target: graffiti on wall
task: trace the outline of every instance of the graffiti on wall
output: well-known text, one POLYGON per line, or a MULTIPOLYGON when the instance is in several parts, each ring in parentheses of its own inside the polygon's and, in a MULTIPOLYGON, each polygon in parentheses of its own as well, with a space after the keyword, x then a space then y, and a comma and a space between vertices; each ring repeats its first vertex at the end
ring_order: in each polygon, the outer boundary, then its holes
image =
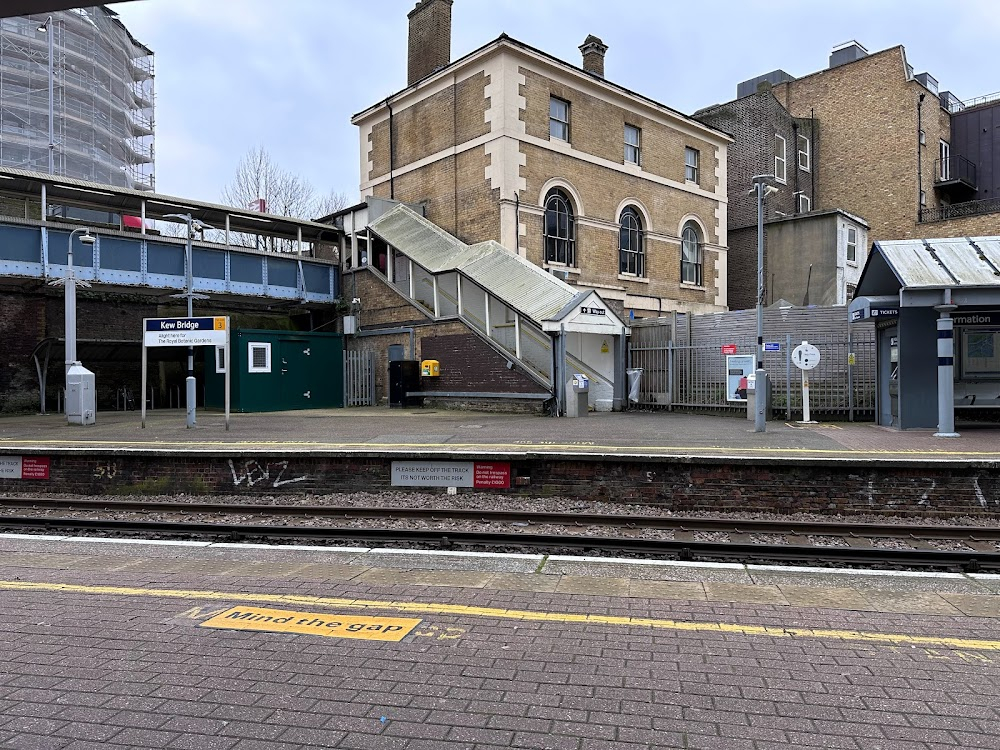
POLYGON ((244 484, 248 487, 252 487, 262 483, 271 483, 271 487, 276 488, 289 484, 304 481, 311 477, 306 473, 299 476, 286 476, 289 464, 289 460, 275 461, 261 461, 253 459, 242 462, 238 467, 230 458, 227 462, 232 476, 234 488, 244 484))

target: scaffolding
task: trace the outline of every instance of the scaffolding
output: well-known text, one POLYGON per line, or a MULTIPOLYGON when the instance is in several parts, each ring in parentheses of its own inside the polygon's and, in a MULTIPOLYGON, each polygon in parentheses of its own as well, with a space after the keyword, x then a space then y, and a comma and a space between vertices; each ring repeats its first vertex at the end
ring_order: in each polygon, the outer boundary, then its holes
POLYGON ((138 190, 154 190, 154 95, 153 52, 133 38, 114 12, 103 5, 53 13, 45 31, 46 14, 0 19, 0 166, 48 172, 49 118, 52 114, 54 174, 138 190), (49 106, 49 75, 51 65, 53 85, 52 112, 49 106), (53 35, 53 54, 50 62, 48 33, 53 35))

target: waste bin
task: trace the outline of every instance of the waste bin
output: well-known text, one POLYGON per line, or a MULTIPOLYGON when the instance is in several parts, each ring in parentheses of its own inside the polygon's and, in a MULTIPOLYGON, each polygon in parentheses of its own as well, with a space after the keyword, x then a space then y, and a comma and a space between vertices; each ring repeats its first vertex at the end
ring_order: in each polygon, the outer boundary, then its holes
POLYGON ((414 406, 420 406, 424 403, 422 397, 416 397, 406 396, 407 392, 420 391, 420 374, 419 363, 415 360, 397 360, 389 362, 389 406, 395 408, 414 406))
POLYGON ((626 370, 628 386, 628 401, 631 403, 638 403, 639 399, 639 394, 641 383, 641 377, 643 372, 643 368, 630 368, 626 370))
POLYGON ((566 394, 566 417, 582 417, 587 415, 589 411, 589 379, 586 375, 574 372, 572 380, 567 383, 566 394))

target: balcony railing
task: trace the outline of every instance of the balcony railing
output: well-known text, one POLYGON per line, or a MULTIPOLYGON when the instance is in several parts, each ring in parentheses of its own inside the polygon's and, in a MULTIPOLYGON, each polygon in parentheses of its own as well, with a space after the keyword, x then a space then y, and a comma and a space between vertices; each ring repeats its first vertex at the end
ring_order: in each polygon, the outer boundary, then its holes
POLYGON ((961 182, 966 184, 974 190, 977 188, 977 182, 976 165, 965 157, 958 155, 953 155, 947 158, 935 160, 935 184, 961 182))
POLYGON ((962 202, 931 209, 924 209, 920 211, 920 221, 925 222, 931 222, 944 221, 952 219, 1000 212, 1000 198, 990 198, 990 199, 962 202))

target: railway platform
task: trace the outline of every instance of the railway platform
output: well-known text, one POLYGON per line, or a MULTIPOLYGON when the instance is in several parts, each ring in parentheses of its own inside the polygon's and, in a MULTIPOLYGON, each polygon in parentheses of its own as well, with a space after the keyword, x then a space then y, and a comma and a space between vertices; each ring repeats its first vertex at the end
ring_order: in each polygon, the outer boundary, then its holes
POLYGON ((549 455, 589 455, 754 458, 794 458, 827 457, 849 460, 938 459, 980 461, 1000 461, 1000 424, 959 424, 960 438, 934 438, 932 430, 895 431, 868 423, 830 422, 811 424, 777 421, 768 422, 766 433, 753 433, 753 424, 744 418, 654 412, 594 413, 580 419, 558 419, 536 416, 445 410, 372 407, 231 415, 231 429, 227 432, 220 413, 200 409, 196 428, 186 429, 183 410, 159 410, 147 412, 147 429, 142 429, 138 412, 100 412, 95 426, 70 426, 59 414, 0 417, 0 450, 30 449, 63 450, 84 448, 159 451, 191 449, 204 450, 231 448, 243 450, 409 452, 445 450, 454 453, 543 453, 549 455))
POLYGON ((0 657, 0 747, 87 750, 114 748, 218 748, 225 750, 324 748, 427 750, 527 748, 586 750, 850 748, 856 750, 994 749, 1000 740, 1000 576, 825 572, 759 567, 366 549, 332 549, 0 535, 0 657))
MULTIPOLYGON (((126 748, 492 750, 522 748, 589 750, 846 748, 850 750, 986 749, 1000 745, 1000 577, 988 574, 857 571, 527 554, 505 554, 3 534, 0 548, 0 747, 75 750, 126 748)), ((197 429, 186 430, 183 412, 153 412, 144 431, 134 413, 101 414, 94 428, 68 427, 60 416, 0 418, 0 458, 30 459, 36 478, 0 479, 0 491, 56 493, 71 490, 95 495, 225 491, 231 494, 390 490, 393 462, 485 460, 510 465, 510 493, 589 496, 665 504, 681 509, 818 508, 907 511, 963 508, 993 514, 1000 497, 998 430, 977 428, 946 442, 923 433, 894 433, 865 424, 769 424, 767 434, 754 434, 745 420, 663 414, 593 415, 576 421, 470 413, 380 409, 236 416, 228 433, 217 414, 201 413, 197 429)))

